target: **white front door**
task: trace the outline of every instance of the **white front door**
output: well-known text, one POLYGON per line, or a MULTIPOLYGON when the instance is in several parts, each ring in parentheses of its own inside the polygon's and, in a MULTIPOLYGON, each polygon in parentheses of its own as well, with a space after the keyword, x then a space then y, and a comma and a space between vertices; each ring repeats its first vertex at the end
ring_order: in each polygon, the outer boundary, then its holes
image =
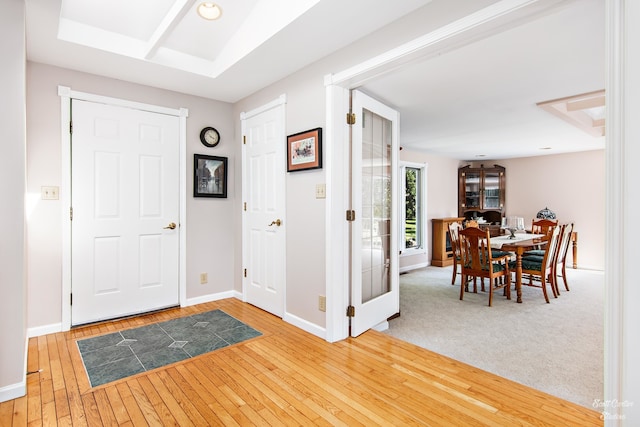
POLYGON ((286 242, 285 195, 285 169, 284 100, 280 100, 253 112, 242 114, 243 158, 243 282, 244 300, 279 317, 283 317, 284 309, 286 242))
POLYGON ((71 203, 72 209, 71 234, 71 279, 72 295, 71 324, 75 325, 149 311, 177 305, 179 300, 179 170, 179 117, 72 99, 73 132, 71 138, 71 203))
POLYGON ((357 336, 376 325, 384 324, 389 317, 399 312, 399 263, 397 242, 398 218, 397 190, 398 186, 398 129, 399 119, 396 111, 360 92, 353 90, 352 95, 352 111, 356 117, 356 122, 352 127, 352 206, 356 216, 352 223, 352 251, 351 255, 352 271, 351 304, 354 308, 354 313, 351 319, 351 336, 357 336))

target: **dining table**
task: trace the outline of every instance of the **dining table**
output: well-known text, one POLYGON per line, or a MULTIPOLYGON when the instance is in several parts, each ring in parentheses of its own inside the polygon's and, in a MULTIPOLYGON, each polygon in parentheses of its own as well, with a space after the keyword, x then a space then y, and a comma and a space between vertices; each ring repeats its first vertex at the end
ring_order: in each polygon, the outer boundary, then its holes
POLYGON ((547 240, 547 236, 543 234, 518 233, 517 232, 513 238, 509 235, 503 235, 492 237, 490 239, 490 244, 492 248, 499 249, 503 251, 512 252, 516 255, 516 285, 517 303, 522 303, 522 255, 527 251, 545 245, 547 240))

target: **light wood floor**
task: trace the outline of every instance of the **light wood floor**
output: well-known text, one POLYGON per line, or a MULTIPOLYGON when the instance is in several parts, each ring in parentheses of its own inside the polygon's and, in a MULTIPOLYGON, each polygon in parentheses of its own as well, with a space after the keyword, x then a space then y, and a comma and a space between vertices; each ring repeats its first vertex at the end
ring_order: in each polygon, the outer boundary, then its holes
POLYGON ((304 332, 263 311, 234 299, 229 299, 182 309, 175 309, 136 318, 100 324, 29 339, 28 372, 39 371, 27 375, 27 396, 0 404, 0 426, 75 425, 79 426, 200 425, 326 425, 337 426, 410 425, 599 426, 603 425, 597 412, 551 396, 371 330, 357 338, 331 344, 304 332), (95 388, 90 387, 74 340, 218 308, 261 331, 263 336, 192 359, 95 388))

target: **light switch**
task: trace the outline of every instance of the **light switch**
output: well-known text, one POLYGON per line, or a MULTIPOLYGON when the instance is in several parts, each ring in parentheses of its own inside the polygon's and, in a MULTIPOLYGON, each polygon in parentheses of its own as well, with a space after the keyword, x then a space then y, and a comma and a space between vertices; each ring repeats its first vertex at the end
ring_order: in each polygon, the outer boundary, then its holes
POLYGON ((324 184, 317 184, 316 187, 316 198, 318 199, 322 199, 326 198, 326 184, 322 183, 324 184))
POLYGON ((42 186, 41 189, 41 199, 44 200, 58 200, 59 198, 59 187, 55 186, 42 186))

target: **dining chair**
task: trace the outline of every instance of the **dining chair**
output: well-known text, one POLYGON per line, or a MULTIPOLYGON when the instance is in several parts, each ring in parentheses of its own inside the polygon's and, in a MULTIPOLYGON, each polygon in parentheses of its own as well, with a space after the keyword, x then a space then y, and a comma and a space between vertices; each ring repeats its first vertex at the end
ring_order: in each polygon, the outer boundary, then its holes
MULTIPOLYGON (((537 256, 523 256, 522 261, 522 275, 528 274, 531 278, 536 278, 536 281, 530 280, 527 286, 541 287, 546 303, 550 302, 547 291, 547 284, 549 284, 554 297, 557 298, 555 279, 555 265, 556 259, 555 255, 558 249, 558 241, 562 226, 554 226, 547 242, 545 246, 543 257, 537 256)), ((510 261, 509 266, 510 270, 516 271, 516 261, 510 261)))
POLYGON ((552 228, 558 225, 558 220, 542 219, 532 219, 532 225, 531 230, 533 234, 550 234, 552 228))
MULTIPOLYGON (((547 235, 551 232, 554 227, 558 225, 558 221, 549 219, 533 219, 532 221, 531 234, 542 234, 547 235)), ((543 257, 546 250, 538 248, 527 251, 522 256, 529 256, 533 255, 543 257)))
MULTIPOLYGON (((468 283, 468 278, 473 278, 473 287, 474 293, 477 293, 477 278, 487 278, 489 283, 489 301, 488 305, 492 307, 493 293, 499 289, 503 289, 507 299, 511 299, 510 288, 510 278, 508 256, 493 258, 490 243, 490 233, 488 229, 484 231, 478 228, 472 227, 468 227, 459 231, 459 238, 461 258, 460 264, 461 268, 462 283, 468 283)), ((464 300, 465 286, 461 286, 460 295, 460 300, 464 300)))
POLYGON ((448 224, 450 242, 452 247, 453 257, 453 271, 451 283, 453 285, 455 285, 455 280, 458 273, 458 268, 461 259, 459 239, 459 232, 462 228, 462 225, 458 222, 452 222, 448 224))
POLYGON ((571 243, 571 240, 574 227, 574 223, 569 223, 564 226, 561 236, 558 252, 556 256, 555 269, 556 269, 555 276, 556 291, 559 295, 559 289, 557 283, 558 282, 557 277, 562 277, 566 291, 570 291, 568 284, 566 273, 566 260, 568 252, 568 249, 571 243), (561 267, 560 274, 558 274, 558 265, 562 266, 561 267))

